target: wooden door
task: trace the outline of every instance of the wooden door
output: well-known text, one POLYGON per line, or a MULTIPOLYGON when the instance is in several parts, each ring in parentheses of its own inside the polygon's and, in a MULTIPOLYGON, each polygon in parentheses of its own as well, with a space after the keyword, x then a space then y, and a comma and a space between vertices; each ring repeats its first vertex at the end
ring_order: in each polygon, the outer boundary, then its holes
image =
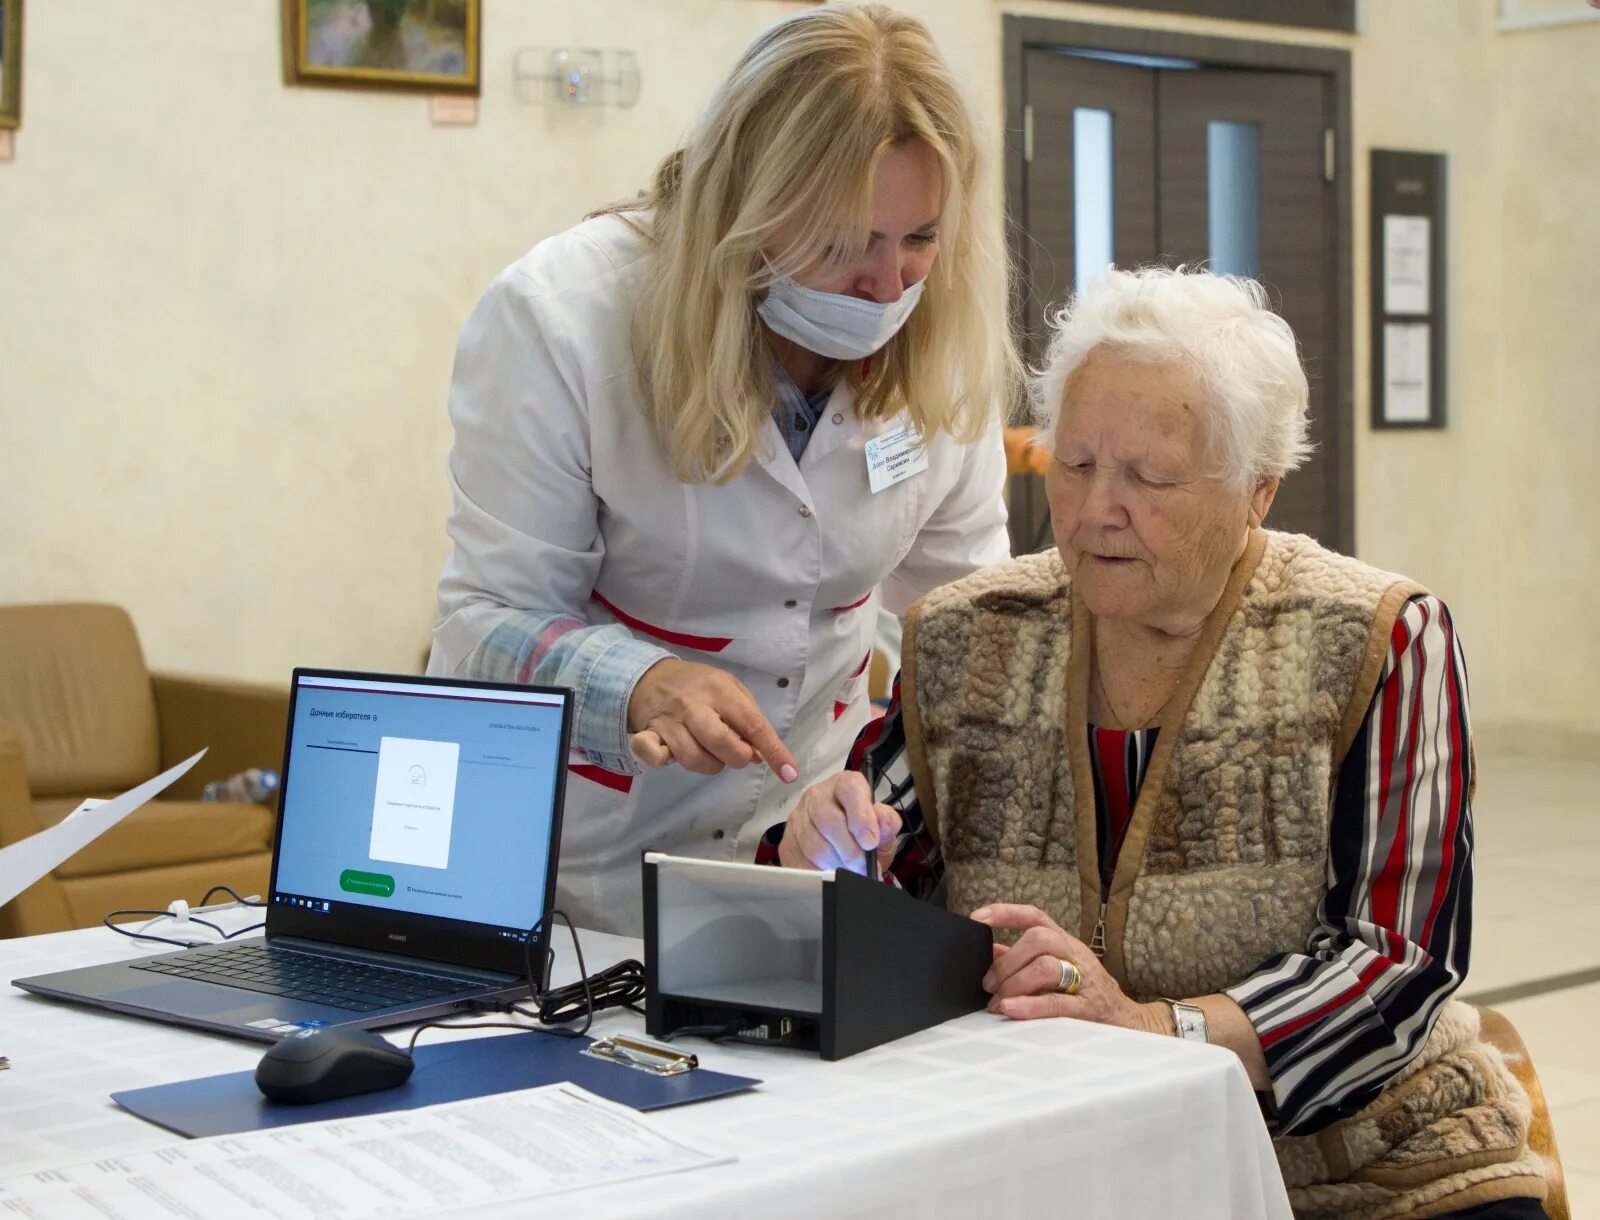
MULTIPOLYGON (((1331 158, 1331 83, 1319 73, 1212 68, 1203 63, 1030 45, 1023 56, 1024 140, 1021 198, 1013 203, 1014 221, 1021 226, 1019 316, 1030 363, 1042 360, 1046 316, 1091 274, 1105 235, 1090 232, 1092 250, 1085 252, 1084 215, 1109 216, 1116 265, 1200 263, 1261 279, 1298 339, 1311 384, 1313 457, 1284 481, 1267 523, 1276 528, 1311 534, 1332 548, 1349 551, 1348 516, 1341 513, 1341 484, 1350 463, 1337 360, 1336 227, 1331 158), (1098 114, 1102 138, 1109 122, 1110 209, 1083 173, 1078 136, 1089 114, 1098 114)), ((1013 547, 1018 554, 1050 545, 1047 512, 1038 476, 1017 476, 1011 489, 1013 547)))

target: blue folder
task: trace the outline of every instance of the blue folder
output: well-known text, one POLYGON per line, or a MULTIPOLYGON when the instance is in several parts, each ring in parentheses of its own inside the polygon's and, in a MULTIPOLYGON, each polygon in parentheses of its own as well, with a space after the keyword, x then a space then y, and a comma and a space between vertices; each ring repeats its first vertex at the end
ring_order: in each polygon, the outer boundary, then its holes
POLYGON ((568 1081, 612 1101, 644 1111, 665 1108, 745 1091, 761 1081, 697 1068, 674 1076, 661 1076, 581 1053, 591 1039, 526 1033, 417 1046, 415 1053, 416 1068, 407 1083, 397 1088, 302 1106, 268 1101, 257 1089, 252 1070, 114 1093, 112 1100, 139 1117, 187 1137, 223 1135, 323 1120, 410 1109, 568 1081))

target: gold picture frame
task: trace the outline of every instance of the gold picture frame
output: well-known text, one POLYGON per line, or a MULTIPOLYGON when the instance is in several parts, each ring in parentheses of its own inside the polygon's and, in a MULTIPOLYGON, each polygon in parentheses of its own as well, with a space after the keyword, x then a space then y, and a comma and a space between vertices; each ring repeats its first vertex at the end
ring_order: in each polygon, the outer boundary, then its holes
POLYGON ((287 83, 373 88, 476 95, 480 92, 481 0, 283 0, 285 73, 287 83))
POLYGON ((22 94, 23 0, 0 0, 0 129, 13 129, 20 126, 22 94))

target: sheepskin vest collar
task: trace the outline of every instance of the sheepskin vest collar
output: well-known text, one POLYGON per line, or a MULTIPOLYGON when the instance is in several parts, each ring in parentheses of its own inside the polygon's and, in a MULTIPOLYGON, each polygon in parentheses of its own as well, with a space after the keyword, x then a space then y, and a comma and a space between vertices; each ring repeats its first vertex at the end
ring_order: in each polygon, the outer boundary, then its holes
MULTIPOLYGON (((1032 903, 1094 948, 1128 994, 1138 999, 1212 994, 1247 977, 1269 956, 1308 942, 1326 884, 1328 813, 1340 765, 1358 731, 1380 678, 1395 618, 1420 586, 1328 551, 1308 538, 1255 529, 1201 635, 1187 671, 1159 718, 1161 730, 1108 890, 1101 893, 1086 721, 1094 623, 1053 550, 985 570, 924 597, 906 622, 901 698, 919 804, 945 858, 949 909, 966 913, 994 901, 1032 903)), ((1365 1111, 1311 1137, 1279 1140, 1279 1155, 1297 1212, 1304 1216, 1426 1216, 1494 1198, 1545 1193, 1526 1145, 1527 1101, 1492 1049, 1476 1038, 1476 1013, 1453 1003, 1409 1072, 1365 1111), (1391 1094, 1407 1080, 1407 1130, 1396 1125, 1391 1094), (1480 1121, 1440 1136, 1431 1125, 1469 1111, 1480 1121), (1448 1085, 1470 1067, 1471 1098, 1448 1085)))

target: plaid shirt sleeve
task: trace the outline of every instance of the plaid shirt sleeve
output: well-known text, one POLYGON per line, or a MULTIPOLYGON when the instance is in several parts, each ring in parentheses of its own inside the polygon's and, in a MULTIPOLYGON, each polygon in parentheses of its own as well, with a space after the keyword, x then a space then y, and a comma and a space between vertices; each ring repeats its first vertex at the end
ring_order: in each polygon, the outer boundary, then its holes
POLYGON ((500 624, 470 653, 458 671, 461 676, 493 681, 569 687, 575 692, 572 747, 596 765, 625 774, 637 774, 643 769, 628 747, 627 710, 636 683, 653 664, 675 654, 636 637, 620 624, 592 626, 565 614, 525 610, 500 624))
MULTIPOLYGON (((900 679, 896 674, 888 713, 865 726, 853 745, 847 760, 847 769, 860 770, 869 754, 878 778, 874 799, 897 810, 903 820, 893 864, 884 872, 883 879, 921 899, 931 896, 942 878, 943 864, 938 845, 923 821, 905 748, 905 735, 902 717, 900 679)), ((777 823, 766 832, 757 848, 756 863, 776 865, 786 823, 777 823)))

